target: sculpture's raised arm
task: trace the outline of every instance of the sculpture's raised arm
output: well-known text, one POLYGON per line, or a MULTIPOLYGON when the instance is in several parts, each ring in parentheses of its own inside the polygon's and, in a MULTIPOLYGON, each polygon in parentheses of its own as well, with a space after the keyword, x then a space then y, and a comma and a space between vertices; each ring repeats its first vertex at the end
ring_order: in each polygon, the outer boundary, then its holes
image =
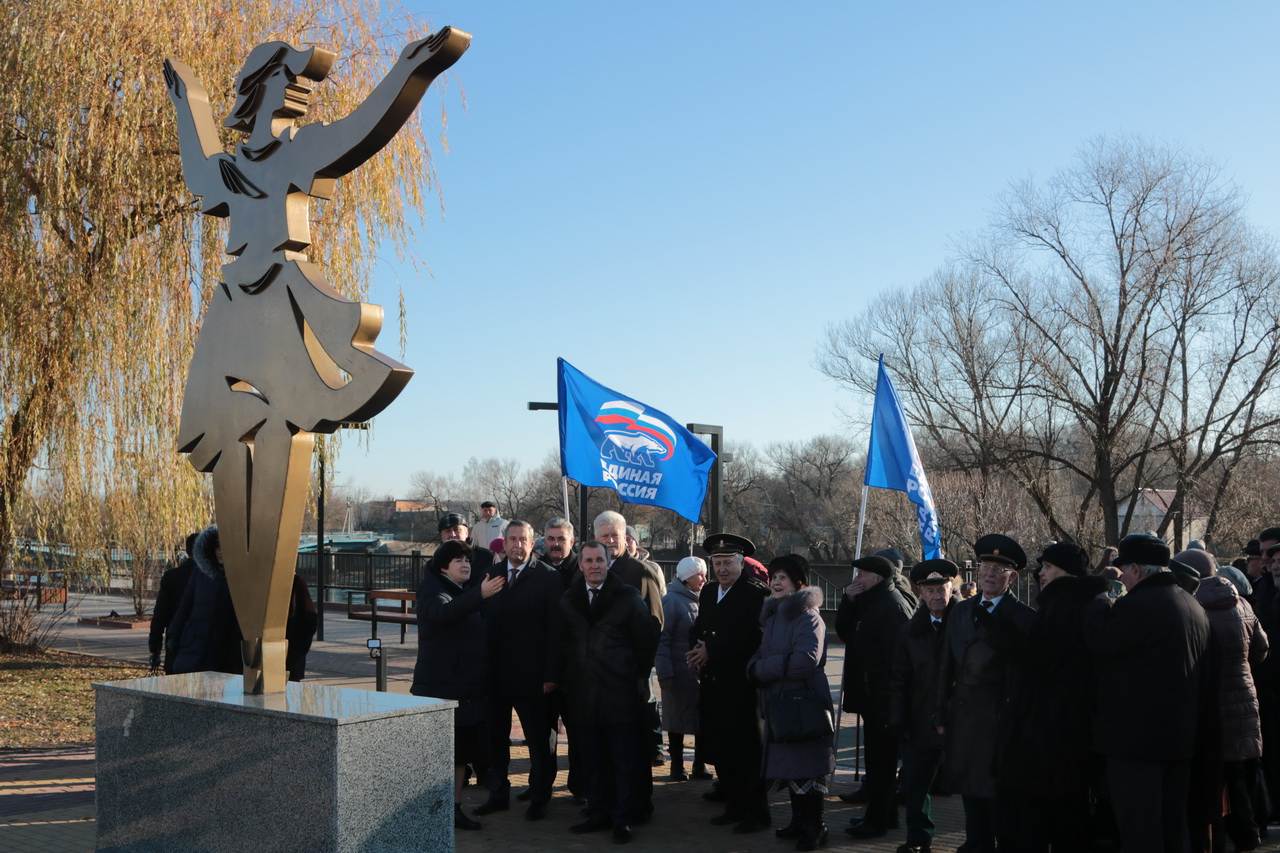
POLYGON ((299 165, 311 174, 329 178, 337 178, 352 171, 386 145, 409 118, 432 81, 455 62, 469 47, 471 37, 467 32, 445 26, 436 33, 407 45, 395 65, 367 98, 348 116, 334 123, 305 125, 297 131, 291 147, 299 165))
POLYGON ((185 181, 191 192, 202 198, 204 211, 216 215, 226 215, 224 196, 225 188, 220 178, 216 157, 224 154, 213 118, 206 90, 189 66, 177 59, 166 59, 164 63, 164 75, 168 91, 175 108, 181 159, 185 181))

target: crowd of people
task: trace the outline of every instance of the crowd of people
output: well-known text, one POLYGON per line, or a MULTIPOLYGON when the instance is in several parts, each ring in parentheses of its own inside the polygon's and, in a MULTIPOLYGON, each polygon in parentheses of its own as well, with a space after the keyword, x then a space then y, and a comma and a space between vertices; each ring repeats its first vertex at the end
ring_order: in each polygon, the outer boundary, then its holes
MULTIPOLYGON (((907 565, 894 549, 853 560, 852 580, 836 607, 835 630, 846 646, 838 707, 860 718, 866 772, 860 788, 838 796, 866 806, 845 832, 869 840, 906 825, 900 853, 930 851, 933 841, 932 796, 947 792, 963 801, 965 851, 1207 851, 1256 849, 1279 810, 1280 738, 1280 660, 1268 654, 1268 638, 1280 633, 1280 527, 1270 527, 1228 565, 1196 543, 1176 554, 1156 534, 1127 535, 1093 567, 1086 551, 1071 543, 1049 543, 1033 562, 1034 606, 1017 599, 1014 582, 1030 562, 1019 542, 998 533, 979 538, 968 592, 960 566, 944 558, 907 565)), ((762 566, 749 539, 723 532, 706 537, 703 557, 680 559, 669 583, 618 512, 597 515, 589 541, 579 543, 571 521, 553 517, 539 535, 528 521, 502 519, 502 536, 489 547, 474 544, 468 520, 452 512, 439 521, 440 540, 418 590, 418 653, 411 692, 455 700, 455 827, 466 830, 522 799, 527 820, 545 819, 558 772, 557 743, 561 726, 568 740, 567 787, 581 814, 573 833, 609 832, 621 844, 653 816, 653 768, 663 765, 664 732, 672 781, 716 779, 703 797, 724 807, 710 822, 738 834, 770 827, 769 790, 789 796, 791 819, 774 834, 810 851, 829 841, 823 815, 834 765, 837 710, 825 672, 828 642, 821 594, 802 555, 781 555, 762 566), (513 713, 519 719, 530 759, 529 788, 513 796, 509 779, 513 713), (470 815, 462 809, 462 789, 473 773, 488 795, 470 815)), ((169 672, 240 671, 239 635, 221 566, 216 527, 188 540, 189 559, 163 579, 152 635, 153 666, 169 672)), ((297 581, 290 616, 290 678, 302 678, 316 607, 297 581)))
POLYGON ((1038 591, 1034 609, 1014 596, 1014 582, 1029 560, 1017 541, 996 533, 976 542, 976 593, 968 598, 955 595, 959 566, 945 559, 926 560, 910 568, 910 589, 898 582, 895 552, 884 552, 855 561, 857 574, 840 604, 836 628, 847 644, 843 708, 863 716, 867 777, 861 789, 841 797, 867 806, 847 831, 855 837, 874 838, 898 827, 897 797, 905 804, 906 841, 899 853, 930 850, 932 844, 931 795, 939 790, 960 795, 964 809, 965 851, 1204 851, 1256 849, 1277 812, 1270 793, 1280 791, 1275 771, 1280 742, 1280 671, 1268 655, 1268 636, 1280 631, 1280 528, 1265 529, 1232 564, 1222 564, 1198 542, 1176 554, 1154 533, 1129 535, 1093 569, 1085 551, 1070 542, 1045 546, 1033 570, 1038 591), (895 771, 901 759, 900 791, 895 771))

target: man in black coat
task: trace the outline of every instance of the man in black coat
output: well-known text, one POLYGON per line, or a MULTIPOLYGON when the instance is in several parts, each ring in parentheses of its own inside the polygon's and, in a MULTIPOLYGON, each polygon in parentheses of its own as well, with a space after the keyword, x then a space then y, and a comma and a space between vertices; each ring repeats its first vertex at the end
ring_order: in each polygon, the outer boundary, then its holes
POLYGON ((1107 781, 1125 852, 1188 851, 1188 803, 1192 760, 1195 755, 1201 697, 1201 674, 1211 634, 1207 617, 1195 599, 1177 586, 1169 569, 1170 551, 1165 543, 1152 535, 1138 534, 1122 539, 1116 563, 1128 593, 1110 605, 1108 598, 1095 599, 1088 611, 1085 636, 1097 659, 1098 699, 1093 744, 1107 759, 1107 781))
POLYGON ((890 726, 890 676, 894 653, 902 626, 910 619, 913 607, 893 585, 892 578, 896 571, 894 564, 884 557, 872 555, 852 562, 859 588, 852 648, 857 660, 854 672, 855 683, 862 700, 862 719, 868 776, 865 790, 867 806, 862 818, 853 820, 847 832, 857 838, 875 838, 897 826, 896 791, 896 771, 898 760, 897 739, 890 726))
POLYGON ((1095 599, 1106 594, 1107 579, 1089 575, 1089 555, 1074 543, 1060 542, 1047 546, 1040 558, 1038 608, 1028 636, 1015 638, 1009 651, 1016 659, 1019 672, 998 768, 997 797, 1000 803, 999 837, 1015 841, 1019 851, 1082 850, 1089 848, 1090 783, 1096 771, 1091 747, 1096 681, 1095 664, 1085 641, 1085 615, 1095 599))
POLYGON ((544 527, 544 540, 546 547, 545 562, 557 571, 560 576, 565 590, 569 589, 573 581, 579 580, 579 558, 574 554, 575 538, 575 530, 572 522, 565 518, 557 516, 549 520, 544 527))
POLYGON ((478 816, 509 808, 510 731, 513 708, 520 719, 531 758, 530 805, 525 817, 533 821, 545 817, 555 773, 555 759, 549 747, 550 730, 548 698, 559 679, 560 651, 560 598, 564 591, 558 572, 532 556, 534 533, 532 524, 512 519, 504 539, 506 559, 489 570, 489 576, 506 576, 506 586, 490 600, 487 613, 490 683, 490 742, 489 798, 475 810, 478 816))
MULTIPOLYGON (((855 628, 858 622, 857 609, 858 594, 863 587, 856 579, 846 587, 837 607, 835 632, 845 644, 841 686, 842 710, 846 713, 862 715, 867 702, 862 685, 861 659, 856 650, 855 628)), ((890 579, 892 585, 914 610, 917 600, 907 579, 902 575, 903 557, 897 549, 889 548, 874 552, 873 556, 884 558, 894 565, 894 571, 890 579)), ((879 784, 870 768, 866 767, 861 788, 839 795, 842 801, 853 804, 866 803, 868 792, 877 788, 879 784)))
MULTIPOLYGON (((554 760, 558 739, 558 722, 563 721, 567 740, 569 769, 567 784, 575 805, 584 804, 587 791, 584 766, 578 753, 578 745, 571 729, 572 723, 567 708, 568 697, 565 686, 560 684, 550 697, 550 744, 554 760)), ((544 541, 546 545, 545 562, 558 572, 566 592, 575 580, 581 582, 578 557, 574 554, 575 532, 573 525, 567 518, 557 516, 549 520, 544 527, 544 541)), ((519 797, 526 797, 527 792, 519 797)))
MULTIPOLYGON (((624 583, 639 591, 660 631, 664 616, 662 604, 663 582, 652 567, 626 553, 626 521, 622 515, 613 511, 604 511, 593 520, 593 528, 596 541, 603 543, 609 551, 610 573, 624 583)), ((657 698, 650 688, 645 710, 646 724, 641 733, 644 749, 651 758, 661 739, 657 698)), ((636 816, 637 820, 645 820, 653 813, 652 794, 652 762, 645 762, 638 778, 641 793, 642 812, 636 816)))
POLYGON ((990 853, 996 849, 996 785, 995 770, 1002 734, 1009 724, 1009 700, 1014 694, 1018 671, 1009 649, 1028 634, 1035 612, 1016 598, 1011 588, 1018 571, 1026 565, 1025 551, 1012 539, 1000 534, 987 534, 974 543, 978 566, 976 576, 980 594, 956 604, 945 626, 943 655, 939 669, 937 718, 946 737, 945 774, 948 789, 961 794, 965 815, 965 842, 960 849, 966 853, 990 853))
POLYGON ((960 571, 954 562, 943 559, 932 559, 916 564, 911 571, 911 580, 920 591, 920 606, 899 634, 890 681, 890 722, 892 731, 900 736, 903 747, 903 787, 907 832, 906 843, 898 849, 902 853, 926 853, 930 850, 935 827, 932 818, 930 793, 942 764, 944 739, 938 732, 935 717, 938 670, 943 648, 943 633, 960 571))
POLYGON ((714 825, 735 824, 735 832, 754 832, 769 826, 770 819, 761 772, 763 746, 758 721, 756 687, 747 675, 747 664, 762 642, 761 611, 769 590, 759 581, 743 572, 743 559, 754 552, 754 545, 743 537, 722 533, 707 537, 703 546, 709 551, 717 584, 707 584, 699 595, 699 612, 690 634, 693 647, 686 657, 690 667, 700 674, 699 715, 701 723, 698 738, 704 742, 704 758, 715 765, 726 805, 725 813, 711 820, 714 825))
POLYGON ((593 540, 584 545, 580 556, 581 576, 561 598, 560 604, 564 626, 564 675, 579 753, 588 768, 589 787, 587 820, 572 827, 572 832, 585 833, 612 827, 616 843, 631 840, 631 820, 644 809, 638 771, 649 759, 643 747, 644 707, 648 698, 648 678, 657 648, 659 631, 638 591, 622 582, 609 571, 607 547, 593 540))
MULTIPOLYGON (((178 565, 167 570, 163 573, 153 610, 149 633, 148 643, 150 655, 150 666, 153 671, 161 669, 161 657, 164 650, 164 634, 173 618, 195 566, 193 555, 194 545, 199 532, 188 534, 185 543, 185 556, 178 565)), ((171 656, 166 654, 163 663, 163 671, 168 672, 172 663, 171 656)))
MULTIPOLYGON (((1270 654, 1254 674, 1256 682, 1263 742, 1262 767, 1267 789, 1271 796, 1271 821, 1280 818, 1280 654, 1270 654)), ((1252 592, 1250 603, 1263 629, 1269 637, 1280 637, 1280 610, 1277 593, 1280 586, 1272 569, 1272 561, 1265 553, 1266 548, 1280 541, 1280 528, 1271 527, 1264 530, 1247 545, 1252 592), (1252 574, 1253 569, 1260 573, 1256 579, 1252 574)))
MULTIPOLYGON (((441 543, 455 541, 470 542, 470 528, 466 519, 457 512, 449 512, 438 519, 438 530, 441 543)), ((486 547, 489 543, 471 543, 472 551, 472 573, 469 585, 478 586, 488 574, 496 559, 494 553, 486 547)))

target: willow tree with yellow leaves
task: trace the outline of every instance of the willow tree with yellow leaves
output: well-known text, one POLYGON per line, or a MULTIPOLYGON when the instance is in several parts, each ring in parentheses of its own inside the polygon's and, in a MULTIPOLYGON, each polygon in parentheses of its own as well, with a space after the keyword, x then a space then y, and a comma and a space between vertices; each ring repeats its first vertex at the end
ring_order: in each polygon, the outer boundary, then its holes
MULTIPOLYGON (((254 45, 272 40, 324 46, 339 56, 327 80, 314 94, 308 119, 327 122, 348 114, 370 92, 405 43, 428 32, 426 23, 389 13, 375 0, 252 2, 241 0, 126 1, 89 8, 79 2, 52 0, 13 14, 0 46, 4 132, 0 147, 0 352, 0 573, 11 567, 16 537, 24 534, 69 544, 85 569, 101 568, 112 545, 144 563, 165 558, 187 533, 210 521, 213 506, 205 479, 177 453, 176 435, 186 375, 204 311, 218 286, 226 221, 204 216, 182 178, 174 116, 164 78, 164 58, 178 56, 204 80, 214 115, 226 116, 234 104, 233 79, 254 45)), ((313 207, 314 254, 342 295, 355 300, 367 296, 374 252, 381 243, 404 250, 411 235, 406 214, 422 210, 435 185, 424 129, 415 118, 383 151, 341 183, 334 197, 313 207)), ((221 143, 230 148, 230 130, 223 129, 221 143)))

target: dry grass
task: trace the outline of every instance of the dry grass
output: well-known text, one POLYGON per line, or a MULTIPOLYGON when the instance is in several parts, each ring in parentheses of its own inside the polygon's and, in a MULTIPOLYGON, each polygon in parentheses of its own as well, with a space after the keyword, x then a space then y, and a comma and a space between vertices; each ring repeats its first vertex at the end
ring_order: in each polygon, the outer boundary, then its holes
POLYGON ((0 748, 23 748, 89 744, 94 741, 94 699, 92 683, 140 677, 147 674, 146 668, 138 665, 54 651, 40 652, 0 652, 0 748))

